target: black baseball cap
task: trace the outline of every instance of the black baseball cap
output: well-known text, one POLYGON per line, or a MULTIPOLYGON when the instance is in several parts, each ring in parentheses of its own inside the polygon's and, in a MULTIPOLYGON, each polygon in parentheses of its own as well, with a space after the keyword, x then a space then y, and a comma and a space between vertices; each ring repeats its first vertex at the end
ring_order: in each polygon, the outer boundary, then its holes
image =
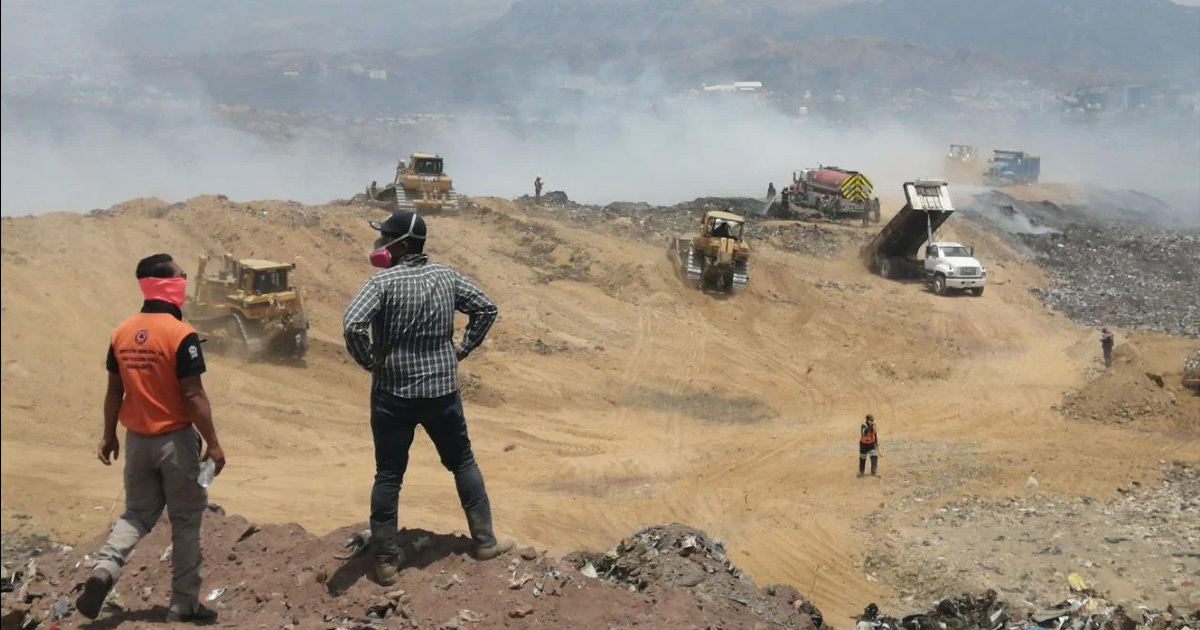
POLYGON ((424 240, 427 235, 426 225, 422 217, 415 212, 399 211, 393 213, 388 219, 382 222, 378 221, 369 221, 370 226, 384 235, 394 239, 409 238, 424 240))

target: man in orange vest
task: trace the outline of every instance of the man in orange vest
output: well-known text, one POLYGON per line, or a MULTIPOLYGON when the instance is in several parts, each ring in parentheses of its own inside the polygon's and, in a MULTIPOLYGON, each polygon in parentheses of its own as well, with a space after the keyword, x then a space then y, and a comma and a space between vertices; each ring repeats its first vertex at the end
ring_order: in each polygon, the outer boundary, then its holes
POLYGON ((206 369, 198 335, 181 317, 186 291, 186 275, 168 254, 158 254, 139 261, 135 272, 145 299, 141 312, 125 320, 112 334, 107 360, 108 386, 104 404, 104 429, 97 456, 106 467, 119 457, 120 445, 116 431, 118 420, 127 430, 124 475, 125 511, 115 524, 75 607, 86 618, 95 620, 135 545, 154 527, 165 507, 168 511, 172 530, 172 591, 167 619, 171 622, 213 622, 218 614, 200 604, 201 575, 200 527, 207 504, 207 490, 200 485, 201 461, 212 459, 216 475, 225 467, 225 456, 217 439, 209 402, 200 379, 206 369), (201 457, 201 436, 208 447, 201 457))
POLYGON ((871 476, 877 476, 877 465, 880 452, 875 422, 872 414, 866 414, 865 422, 860 428, 860 445, 858 477, 864 477, 866 461, 870 456, 871 466, 871 476))

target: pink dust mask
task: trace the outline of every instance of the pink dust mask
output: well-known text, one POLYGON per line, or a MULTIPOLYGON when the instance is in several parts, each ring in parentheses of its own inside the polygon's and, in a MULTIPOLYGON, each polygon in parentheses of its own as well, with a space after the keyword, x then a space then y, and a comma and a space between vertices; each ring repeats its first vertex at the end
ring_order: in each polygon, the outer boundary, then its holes
POLYGON ((392 244, 391 243, 377 248, 371 254, 369 259, 372 266, 381 269, 387 269, 391 267, 393 258, 391 252, 386 248, 392 244))
POLYGON ((138 281, 145 300, 156 300, 168 302, 181 309, 185 301, 187 280, 184 276, 175 278, 143 278, 138 281))

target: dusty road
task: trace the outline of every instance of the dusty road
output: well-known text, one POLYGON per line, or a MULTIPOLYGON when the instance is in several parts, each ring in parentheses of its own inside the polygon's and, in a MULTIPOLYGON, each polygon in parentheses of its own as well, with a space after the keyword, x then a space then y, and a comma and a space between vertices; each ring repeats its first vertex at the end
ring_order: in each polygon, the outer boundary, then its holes
MULTIPOLYGON (((984 298, 937 298, 917 286, 872 277, 856 260, 853 246, 832 259, 800 256, 764 243, 756 243, 749 290, 729 300, 684 288, 660 246, 528 216, 508 202, 485 199, 485 210, 429 219, 431 255, 472 275, 501 306, 502 317, 484 349, 464 364, 470 425, 501 529, 528 544, 559 549, 606 545, 644 524, 680 520, 724 539, 735 562, 762 583, 786 581, 810 596, 835 623, 894 593, 863 565, 862 519, 901 499, 919 498, 931 506, 972 494, 998 497, 1027 494, 1026 479, 1036 469, 1043 493, 1107 497, 1129 481, 1158 475, 1159 459, 1200 458, 1197 425, 1078 423, 1052 409, 1096 373, 1096 334, 1046 310, 1027 291, 1044 277, 996 239, 951 221, 946 234, 973 242, 993 273, 984 298), (855 478, 857 426, 867 411, 878 417, 884 457, 879 479, 855 478)), ((213 500, 258 522, 295 522, 319 533, 364 520, 373 464, 366 418, 368 377, 341 350, 340 315, 349 297, 371 271, 366 259, 372 235, 365 221, 378 210, 271 202, 238 203, 207 196, 172 206, 153 200, 134 201, 100 217, 61 215, 3 220, 2 512, 4 529, 35 528, 70 541, 100 533, 120 509, 120 471, 95 461, 107 334, 141 302, 131 271, 139 256, 168 250, 191 272, 198 254, 218 251, 297 263, 310 310, 316 344, 306 367, 243 363, 212 354, 206 381, 230 464, 211 490, 213 500)), ((465 529, 451 483, 428 442, 418 441, 402 497, 401 522, 437 531, 465 529)), ((1169 375, 1196 341, 1147 337, 1149 368, 1169 375)), ((889 532, 914 527, 927 513, 896 510, 889 532)), ((866 237, 865 229, 846 226, 851 241, 866 237)), ((1200 413, 1193 399, 1178 402, 1200 413)))

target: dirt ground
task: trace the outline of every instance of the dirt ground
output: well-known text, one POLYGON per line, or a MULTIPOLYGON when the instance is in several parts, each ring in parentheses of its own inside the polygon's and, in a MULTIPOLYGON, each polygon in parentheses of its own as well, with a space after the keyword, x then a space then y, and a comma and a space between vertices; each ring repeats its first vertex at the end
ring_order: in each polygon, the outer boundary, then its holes
MULTIPOLYGON (((901 601, 901 587, 864 565, 873 518, 902 541, 915 539, 936 507, 971 497, 994 499, 1025 493, 1032 472, 1051 496, 1110 499, 1134 481, 1152 485, 1164 474, 1160 460, 1200 460, 1200 399, 1178 389, 1179 369, 1200 341, 1118 332, 1118 348, 1137 349, 1137 369, 1159 374, 1178 414, 1117 423, 1071 420, 1060 411, 1066 397, 1100 375, 1098 333, 1046 310, 1028 290, 1046 283, 1042 272, 994 238, 958 220, 948 223, 944 236, 973 243, 992 281, 984 298, 933 296, 920 286, 875 278, 859 263, 852 243, 836 255, 806 256, 768 242, 755 244, 749 289, 729 300, 701 293, 680 283, 662 245, 619 236, 628 225, 572 226, 497 199, 479 199, 480 207, 429 219, 431 256, 467 272, 498 302, 502 315, 485 347, 464 364, 468 418, 501 531, 528 545, 555 550, 602 549, 648 523, 684 522, 723 540, 731 560, 761 583, 790 583, 819 606, 831 624, 842 627, 869 602, 901 601), (883 455, 880 478, 856 479, 856 429, 867 411, 878 418, 883 455), (887 509, 919 498, 920 509, 887 509)), ((210 490, 214 501, 258 523, 297 523, 319 535, 364 519, 373 466, 367 418, 367 379, 341 348, 340 317, 349 297, 372 271, 366 259, 373 236, 365 221, 383 212, 348 206, 307 207, 287 202, 234 203, 219 197, 198 197, 182 205, 138 199, 96 216, 64 214, 2 220, 1 514, 4 531, 44 532, 65 541, 89 540, 106 529, 122 506, 120 469, 100 466, 93 453, 100 432, 104 353, 110 329, 141 304, 132 269, 140 256, 167 250, 193 273, 198 254, 227 252, 296 263, 313 325, 314 348, 304 367, 242 362, 211 354, 205 379, 230 465, 210 490)), ((402 497, 402 523, 442 534, 465 529, 452 484, 429 444, 417 441, 402 497)), ((860 242, 877 228, 843 227, 848 242, 860 242)))

